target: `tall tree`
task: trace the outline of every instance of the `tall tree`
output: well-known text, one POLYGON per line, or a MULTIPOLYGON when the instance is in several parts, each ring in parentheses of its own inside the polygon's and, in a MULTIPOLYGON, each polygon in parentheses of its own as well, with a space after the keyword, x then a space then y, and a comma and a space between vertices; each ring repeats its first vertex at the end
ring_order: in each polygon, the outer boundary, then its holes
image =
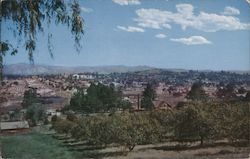
POLYGON ((199 82, 195 82, 192 86, 190 91, 188 93, 186 97, 187 98, 193 100, 201 100, 206 98, 206 95, 204 89, 202 88, 202 84, 199 82))
POLYGON ((33 105, 33 104, 38 102, 37 94, 35 89, 31 88, 31 89, 25 91, 24 94, 23 100, 22 103, 22 107, 24 108, 28 108, 28 107, 33 105))
POLYGON ((143 97, 141 101, 141 107, 149 110, 152 109, 153 109, 154 106, 153 101, 155 98, 155 94, 154 89, 153 89, 151 84, 147 84, 147 85, 143 93, 143 97))
MULTIPOLYGON (((57 25, 59 24, 66 25, 71 32, 74 37, 76 50, 79 52, 81 48, 80 40, 81 40, 83 33, 83 29, 84 25, 83 20, 80 14, 81 12, 80 6, 77 0, 66 2, 63 0, 37 0, 33 1, 29 0, 1 0, 0 5, 0 14, 1 18, 0 21, 1 25, 4 22, 9 25, 8 30, 14 34, 12 35, 18 39, 17 43, 20 45, 14 46, 15 42, 4 41, 1 38, 0 57, 0 72, 2 75, 3 61, 3 57, 8 53, 15 55, 18 51, 18 47, 23 44, 28 54, 29 59, 32 64, 34 62, 33 55, 36 49, 37 35, 44 32, 44 28, 49 26, 53 22, 57 25)), ((52 33, 48 32, 47 35, 48 50, 52 58, 53 57, 52 46, 51 41, 52 33)))

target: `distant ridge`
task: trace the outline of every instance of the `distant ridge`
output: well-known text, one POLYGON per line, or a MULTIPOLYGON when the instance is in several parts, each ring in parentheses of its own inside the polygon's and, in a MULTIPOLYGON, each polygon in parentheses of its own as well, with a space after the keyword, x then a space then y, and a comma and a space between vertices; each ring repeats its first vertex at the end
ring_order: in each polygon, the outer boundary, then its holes
POLYGON ((34 65, 22 63, 17 63, 19 64, 15 64, 5 65, 3 70, 4 74, 13 75, 32 75, 51 74, 61 74, 65 73, 68 74, 77 73, 92 72, 90 73, 96 72, 105 74, 112 73, 119 73, 130 72, 143 71, 155 69, 155 68, 147 66, 126 66, 120 65, 100 66, 81 66, 73 67, 61 66, 57 66, 39 65, 41 64, 34 65))
MULTIPOLYGON (((3 73, 6 75, 45 75, 58 74, 62 74, 66 73, 67 74, 80 73, 84 73, 88 72, 93 73, 95 72, 103 74, 116 73, 134 72, 138 72, 145 71, 149 73, 158 73, 162 71, 181 72, 186 72, 190 70, 184 69, 180 69, 168 68, 170 69, 164 68, 159 68, 147 66, 131 66, 117 65, 97 66, 78 66, 74 67, 66 66, 54 66, 44 65, 38 64, 34 65, 23 63, 20 63, 16 64, 4 65, 3 73)), ((229 72, 241 74, 245 73, 250 74, 250 71, 241 71, 233 70, 231 71, 226 71, 224 72, 229 72)), ((207 70, 195 70, 193 71, 206 72, 217 72, 219 71, 207 70)))

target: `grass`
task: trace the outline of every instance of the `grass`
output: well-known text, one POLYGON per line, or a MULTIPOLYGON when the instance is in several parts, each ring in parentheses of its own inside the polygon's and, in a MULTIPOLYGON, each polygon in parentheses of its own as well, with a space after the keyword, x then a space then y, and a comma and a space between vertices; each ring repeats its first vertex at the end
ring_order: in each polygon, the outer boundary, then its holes
MULTIPOLYGON (((37 131, 32 131, 31 133, 21 134, 12 135, 0 136, 1 149, 3 158, 20 159, 71 159, 94 158, 100 158, 107 157, 124 155, 124 152, 101 152, 99 148, 95 147, 95 148, 84 145, 85 146, 81 146, 77 144, 73 146, 69 147, 69 139, 64 137, 55 138, 53 135, 44 134, 37 131)), ((72 140, 73 143, 76 142, 72 140)))
POLYGON ((2 136, 0 137, 2 156, 4 158, 9 158, 16 159, 14 158, 23 159, 32 159, 30 158, 39 159, 73 159, 77 158, 75 153, 70 151, 65 147, 61 146, 61 142, 48 135, 32 132, 34 133, 22 134, 7 136, 2 136))
POLYGON ((243 158, 249 155, 250 147, 234 147, 230 145, 219 145, 199 147, 200 146, 186 147, 182 147, 174 145, 166 145, 164 144, 159 146, 153 145, 141 145, 137 146, 136 150, 128 154, 124 152, 117 150, 113 151, 113 148, 101 149, 94 147, 94 148, 82 142, 78 142, 74 140, 68 138, 64 136, 59 136, 44 134, 38 131, 34 131, 26 134, 20 134, 4 136, 0 136, 1 149, 3 158, 20 159, 71 159, 94 158, 105 158, 105 157, 118 159, 116 158, 166 158, 166 156, 173 158, 178 158, 182 156, 186 159, 188 155, 192 158, 210 157, 213 158, 221 157, 228 158, 235 156, 235 158, 243 158))

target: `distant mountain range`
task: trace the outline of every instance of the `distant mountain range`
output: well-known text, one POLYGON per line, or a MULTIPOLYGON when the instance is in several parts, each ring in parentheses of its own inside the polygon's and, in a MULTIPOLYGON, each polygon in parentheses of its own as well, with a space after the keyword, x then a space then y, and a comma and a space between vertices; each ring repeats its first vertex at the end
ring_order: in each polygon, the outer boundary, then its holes
POLYGON ((125 66, 121 65, 107 66, 81 66, 75 67, 57 66, 39 65, 34 65, 22 63, 17 64, 5 65, 3 70, 4 74, 13 75, 31 75, 50 74, 64 74, 62 73, 70 74, 74 73, 95 72, 106 74, 115 72, 120 73, 129 72, 142 71, 155 69, 155 68, 147 66, 125 66))
MULTIPOLYGON (((128 66, 120 65, 100 66, 79 66, 75 67, 59 66, 54 66, 42 65, 40 64, 34 65, 23 63, 18 63, 20 64, 15 64, 5 65, 3 70, 4 74, 9 75, 39 75, 46 74, 44 75, 55 74, 62 74, 66 73, 67 74, 91 72, 90 73, 96 72, 104 74, 115 73, 135 72, 139 71, 154 72, 158 72, 164 70, 175 72, 185 72, 189 70, 183 69, 163 69, 147 66, 128 66)), ((250 71, 238 71, 234 70, 236 71, 227 71, 229 72, 240 73, 238 74, 246 73, 250 74, 250 71)), ((213 70, 200 70, 200 72, 210 72, 213 70)))

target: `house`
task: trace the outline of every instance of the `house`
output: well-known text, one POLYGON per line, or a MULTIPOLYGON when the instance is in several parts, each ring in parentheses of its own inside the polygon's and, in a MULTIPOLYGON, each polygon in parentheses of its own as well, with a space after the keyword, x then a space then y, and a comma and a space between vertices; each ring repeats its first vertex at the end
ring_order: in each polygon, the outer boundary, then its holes
POLYGON ((60 116, 61 114, 61 112, 59 112, 54 109, 47 109, 46 112, 47 115, 50 116, 55 116, 53 115, 60 116))
POLYGON ((80 74, 76 74, 72 75, 73 79, 77 79, 77 80, 81 79, 92 80, 94 79, 94 76, 90 74, 84 74, 78 73, 80 74))
POLYGON ((29 130, 29 125, 27 121, 16 121, 14 122, 0 122, 0 132, 3 133, 10 133, 25 132, 29 130))
POLYGON ((168 102, 164 101, 158 100, 157 101, 153 101, 154 107, 157 109, 165 109, 172 108, 172 104, 171 106, 168 102))

